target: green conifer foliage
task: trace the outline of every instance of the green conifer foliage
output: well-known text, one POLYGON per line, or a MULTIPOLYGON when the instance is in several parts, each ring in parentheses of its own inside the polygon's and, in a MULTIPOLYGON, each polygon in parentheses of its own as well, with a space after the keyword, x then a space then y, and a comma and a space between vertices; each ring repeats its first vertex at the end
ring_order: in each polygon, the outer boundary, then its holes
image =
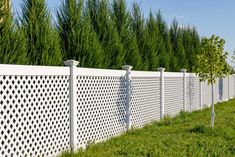
MULTIPOLYGON (((158 53, 160 47, 159 46, 160 43, 158 42, 160 41, 159 36, 159 32, 157 24, 152 12, 150 12, 148 20, 147 19, 147 24, 145 34, 145 39, 146 43, 145 54, 147 54, 148 60, 149 65, 148 70, 155 71, 159 65, 159 61, 160 57, 158 53)), ((164 51, 163 49, 160 51, 164 51)))
MULTIPOLYGON (((10 10, 4 9, 5 8, 0 8, 0 63, 3 64, 27 64, 26 53, 26 45, 24 41, 25 41, 22 35, 20 34, 22 33, 20 29, 14 25, 13 24, 12 16, 10 10)), ((0 6, 4 6, 2 5, 5 4, 5 0, 1 0, 3 1, 0 1, 0 6)))
POLYGON ((111 11, 107 1, 105 0, 91 0, 86 2, 89 10, 89 14, 91 19, 92 25, 98 37, 105 54, 104 57, 104 67, 107 68, 114 68, 119 69, 124 64, 124 60, 125 54, 123 48, 123 46, 119 37, 118 32, 115 26, 115 22, 112 20, 111 15, 111 11))
POLYGON ((188 64, 189 71, 193 71, 193 66, 196 64, 195 57, 198 53, 200 53, 199 49, 200 47, 200 38, 197 31, 195 27, 188 27, 187 31, 184 34, 184 38, 183 36, 184 42, 184 44, 186 48, 185 48, 187 56, 188 64))
POLYGON ((103 51, 101 47, 97 36, 91 24, 91 20, 88 11, 83 9, 84 5, 83 1, 70 0, 66 0, 63 4, 58 13, 58 22, 57 27, 59 31, 64 56, 64 60, 70 59, 74 59, 80 61, 80 66, 85 67, 102 67, 104 63, 103 62, 103 51))
POLYGON ((131 20, 131 27, 136 36, 138 44, 139 52, 142 58, 142 63, 141 70, 148 70, 149 68, 149 63, 148 56, 145 49, 146 47, 145 27, 145 21, 140 8, 138 4, 137 3, 133 3, 132 9, 131 20))
POLYGON ((27 47, 27 56, 29 60, 29 64, 36 65, 62 65, 63 63, 60 44, 58 39, 59 39, 58 33, 53 28, 51 22, 49 11, 46 9, 44 0, 24 0, 23 3, 23 9, 22 7, 23 12, 22 16, 20 20, 24 34, 26 39, 27 47))
POLYGON ((79 58, 79 54, 77 51, 79 48, 79 41, 78 43, 80 33, 81 31, 80 27, 81 27, 82 6, 82 5, 81 1, 79 4, 76 0, 65 0, 62 6, 58 12, 58 25, 57 25, 59 32, 61 40, 61 42, 63 50, 64 59, 77 59, 79 58))
POLYGON ((130 28, 130 15, 126 8, 125 0, 121 0, 117 1, 118 0, 113 0, 112 9, 112 18, 115 23, 121 42, 123 45, 123 50, 125 54, 124 61, 125 64, 132 65, 133 67, 133 69, 139 70, 141 67, 141 55, 140 57, 138 46, 136 37, 134 33, 130 28))
POLYGON ((172 60, 176 62, 175 65, 177 65, 177 67, 175 67, 174 71, 181 71, 179 70, 185 68, 187 69, 188 67, 186 59, 186 56, 183 44, 182 33, 182 28, 178 26, 178 22, 174 19, 171 26, 170 31, 170 35, 173 49, 174 53, 175 59, 172 60))
MULTIPOLYGON (((125 0, 115 0, 111 1, 103 0, 90 0, 86 1, 80 0, 64 0, 62 7, 57 11, 56 27, 52 23, 50 13, 45 6, 45 0, 23 0, 22 12, 19 16, 19 23, 13 23, 11 12, 1 9, 0 12, 0 63, 32 64, 43 65, 62 65, 64 60, 73 59, 80 61, 80 67, 112 68, 119 69, 122 65, 127 64, 132 65, 135 70, 149 70, 154 71, 159 67, 164 67, 168 71, 178 71, 182 68, 186 68, 191 72, 195 63, 195 57, 199 52, 201 42, 197 31, 195 27, 185 26, 180 27, 175 18, 169 28, 160 11, 159 10, 156 15, 151 11, 148 17, 144 17, 139 4, 134 3, 131 10, 127 9, 125 0)), ((5 0, 0 1, 2 7, 5 0)))
POLYGON ((81 34, 79 39, 80 47, 79 46, 80 54, 81 58, 79 59, 81 62, 81 66, 88 67, 95 67, 102 68, 104 65, 104 52, 96 34, 92 27, 90 18, 89 14, 86 14, 83 19, 82 22, 82 29, 81 34))
POLYGON ((173 69, 171 65, 172 65, 171 59, 173 55, 173 51, 171 43, 169 34, 169 30, 165 21, 164 20, 160 10, 159 10, 156 16, 156 23, 158 27, 159 33, 159 38, 158 51, 159 63, 159 67, 163 67, 168 71, 172 70, 173 69))

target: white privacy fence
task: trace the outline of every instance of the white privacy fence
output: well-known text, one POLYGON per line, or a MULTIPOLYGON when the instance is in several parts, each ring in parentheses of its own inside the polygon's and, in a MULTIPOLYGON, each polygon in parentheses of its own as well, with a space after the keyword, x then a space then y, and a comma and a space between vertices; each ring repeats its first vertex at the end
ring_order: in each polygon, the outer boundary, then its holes
MULTIPOLYGON (((175 116, 181 111, 190 111, 198 110, 211 103, 211 87, 204 82, 200 82, 198 77, 183 70, 179 73, 165 72, 162 68, 155 72, 146 72, 132 71, 130 66, 122 67, 126 70, 111 70, 80 68, 76 68, 77 62, 73 61, 68 61, 64 63, 69 67, 21 66, 17 65, 0 65, 0 157, 51 156, 55 156, 66 150, 84 147, 92 142, 98 142, 123 133, 128 129, 135 128, 139 128, 154 121, 159 120, 165 116, 175 116)), ((234 75, 227 78, 217 79, 215 86, 215 101, 218 102, 234 97, 235 93, 234 75)))
POLYGON ((0 65, 0 157, 7 157, 46 156, 55 155, 64 150, 68 150, 70 147, 70 143, 69 136, 70 138, 69 109, 69 67, 45 67, 23 66, 0 65))

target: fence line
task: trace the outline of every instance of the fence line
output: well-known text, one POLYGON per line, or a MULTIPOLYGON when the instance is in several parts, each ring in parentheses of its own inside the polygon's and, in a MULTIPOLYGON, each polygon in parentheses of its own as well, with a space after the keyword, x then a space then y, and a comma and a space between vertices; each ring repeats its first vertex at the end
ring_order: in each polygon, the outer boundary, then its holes
MULTIPOLYGON (((123 67, 124 70, 111 70, 84 68, 76 68, 78 62, 72 61, 65 61, 66 67, 29 66, 9 65, 0 65, 0 156, 4 157, 47 156, 55 156, 66 150, 72 149, 76 150, 81 147, 86 147, 89 143, 102 141, 112 137, 117 136, 132 128, 140 128, 149 123, 159 120, 165 116, 175 116, 181 111, 187 111, 189 112, 201 109, 208 106, 211 102, 211 88, 204 82, 200 82, 198 77, 194 74, 190 73, 186 73, 185 69, 178 73, 168 72, 164 72, 164 68, 160 68, 155 72, 148 72, 132 71, 130 66, 123 67)), ((235 96, 235 84, 234 75, 222 79, 217 79, 215 85, 215 102, 225 101, 235 96)))

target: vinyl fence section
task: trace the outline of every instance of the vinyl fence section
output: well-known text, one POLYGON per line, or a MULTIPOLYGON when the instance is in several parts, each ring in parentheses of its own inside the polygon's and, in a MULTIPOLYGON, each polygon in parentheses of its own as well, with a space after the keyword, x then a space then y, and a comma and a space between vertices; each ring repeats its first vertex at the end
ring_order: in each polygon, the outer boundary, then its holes
POLYGON ((186 78, 186 86, 187 84, 186 93, 186 100, 187 104, 186 106, 186 110, 189 111, 199 110, 201 107, 201 103, 199 102, 201 102, 200 98, 201 94, 200 82, 198 77, 192 74, 188 74, 188 76, 186 78))
POLYGON ((165 109, 164 115, 173 116, 177 115, 179 112, 183 110, 183 100, 184 102, 183 95, 184 95, 183 90, 184 90, 183 85, 183 74, 181 73, 173 73, 165 72, 164 77, 165 82, 165 86, 164 91, 165 95, 164 100, 165 98, 164 111, 165 109), (179 99, 180 98, 182 99, 179 99))
MULTIPOLYGON (((80 148, 84 148, 92 142, 100 142, 121 134, 132 128, 140 128, 154 121, 158 121, 165 116, 175 116, 182 111, 192 111, 199 110, 211 104, 211 87, 204 82, 200 82, 198 77, 194 74, 183 72, 176 73, 160 71, 152 72, 143 72, 131 70, 131 66, 125 66, 123 70, 108 70, 102 69, 80 68, 76 67, 78 63, 74 61, 68 61, 64 63, 69 67, 26 66, 14 65, 0 65, 0 157, 20 157, 57 156, 63 152, 72 149, 76 150, 80 148)), ((227 100, 234 97, 235 93, 234 75, 227 78, 217 80, 215 86, 215 101, 218 102, 227 100)))
POLYGON ((160 76, 159 72, 140 72, 135 71, 131 72, 131 118, 132 126, 135 127, 143 127, 144 125, 149 123, 160 119, 160 76))
POLYGON ((74 139, 75 141, 74 148, 83 147, 90 143, 94 141, 102 141, 113 136, 119 135, 126 131, 126 118, 125 114, 126 108, 126 85, 125 76, 126 72, 123 70, 107 70, 95 69, 77 68, 75 71, 76 85, 75 83, 76 92, 74 93, 76 98, 75 107, 76 112, 75 117, 75 135, 74 139))
POLYGON ((0 65, 0 157, 6 157, 47 156, 56 155, 65 150, 70 148, 70 126, 69 94, 69 67, 47 67, 25 66, 0 65))

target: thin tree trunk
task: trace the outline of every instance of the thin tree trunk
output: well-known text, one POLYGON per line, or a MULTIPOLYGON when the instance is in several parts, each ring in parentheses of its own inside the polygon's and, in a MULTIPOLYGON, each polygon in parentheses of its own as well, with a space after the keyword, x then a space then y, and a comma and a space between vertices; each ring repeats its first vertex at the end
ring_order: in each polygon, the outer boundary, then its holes
POLYGON ((212 93, 212 110, 211 121, 211 125, 213 129, 214 125, 215 114, 214 107, 214 83, 212 83, 212 88, 211 93, 212 91, 211 95, 212 93))

